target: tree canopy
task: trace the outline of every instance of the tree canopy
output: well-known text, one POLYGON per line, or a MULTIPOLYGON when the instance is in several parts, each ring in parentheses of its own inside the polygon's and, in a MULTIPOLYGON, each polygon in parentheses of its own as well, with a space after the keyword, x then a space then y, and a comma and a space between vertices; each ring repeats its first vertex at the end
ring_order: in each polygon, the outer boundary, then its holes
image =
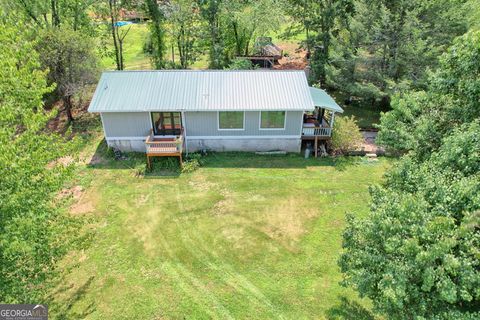
POLYGON ((480 32, 471 32, 456 40, 451 49, 442 57, 439 69, 430 75, 426 92, 408 92, 393 99, 393 111, 382 116, 380 140, 391 148, 407 153, 388 174, 384 185, 372 188, 372 211, 366 219, 349 217, 348 226, 344 234, 344 252, 340 261, 340 265, 345 276, 345 285, 353 286, 361 295, 371 298, 377 311, 392 319, 473 319, 479 317, 480 299, 480 203, 480 125, 478 103, 480 96, 480 32))

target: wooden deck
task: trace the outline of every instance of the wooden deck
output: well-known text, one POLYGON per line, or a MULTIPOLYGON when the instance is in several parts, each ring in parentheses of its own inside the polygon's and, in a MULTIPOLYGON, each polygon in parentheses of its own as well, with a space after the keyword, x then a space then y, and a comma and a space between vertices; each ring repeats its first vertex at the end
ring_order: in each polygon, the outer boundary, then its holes
POLYGON ((151 164, 150 157, 179 157, 180 165, 182 165, 183 140, 183 136, 169 137, 155 137, 152 132, 146 139, 145 143, 146 147, 146 152, 148 168, 151 169, 151 164))

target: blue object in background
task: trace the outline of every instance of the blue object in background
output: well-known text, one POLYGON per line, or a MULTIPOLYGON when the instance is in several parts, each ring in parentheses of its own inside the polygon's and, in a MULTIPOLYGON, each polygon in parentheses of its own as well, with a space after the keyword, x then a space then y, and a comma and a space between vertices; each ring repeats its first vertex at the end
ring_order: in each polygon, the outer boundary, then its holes
POLYGON ((119 27, 131 24, 133 23, 129 21, 117 21, 114 25, 117 27, 119 27))

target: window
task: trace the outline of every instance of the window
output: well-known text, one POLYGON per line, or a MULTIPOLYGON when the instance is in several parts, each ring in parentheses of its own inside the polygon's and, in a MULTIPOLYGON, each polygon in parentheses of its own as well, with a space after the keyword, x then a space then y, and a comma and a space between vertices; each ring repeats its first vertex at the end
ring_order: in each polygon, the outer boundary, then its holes
POLYGON ((154 132, 155 135, 180 135, 182 126, 181 121, 181 112, 152 112, 151 115, 154 132))
POLYGON ((285 111, 262 111, 260 117, 261 117, 260 124, 260 129, 284 129, 285 127, 285 111))
POLYGON ((244 128, 244 112, 240 111, 242 112, 218 112, 218 128, 221 130, 243 130, 244 128))

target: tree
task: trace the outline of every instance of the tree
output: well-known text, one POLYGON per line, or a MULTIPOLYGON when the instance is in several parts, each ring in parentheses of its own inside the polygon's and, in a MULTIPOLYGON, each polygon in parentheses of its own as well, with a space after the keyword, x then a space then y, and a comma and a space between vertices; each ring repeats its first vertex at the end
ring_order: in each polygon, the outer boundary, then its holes
POLYGON ((108 13, 110 21, 110 31, 112 35, 112 38, 114 46, 114 51, 117 70, 124 70, 123 47, 123 43, 125 38, 129 32, 131 27, 125 29, 121 29, 121 27, 118 23, 119 15, 119 5, 117 0, 108 0, 108 13))
POLYGON ((165 60, 164 56, 165 50, 165 41, 163 25, 164 21, 164 14, 160 9, 158 4, 156 0, 145 0, 146 10, 151 20, 150 26, 151 42, 152 50, 151 55, 153 63, 155 69, 161 69, 165 68, 165 60))
POLYGON ((209 68, 214 69, 221 69, 227 63, 227 56, 225 50, 225 46, 221 32, 222 29, 220 25, 221 17, 221 10, 222 0, 197 0, 200 10, 201 15, 208 25, 208 34, 207 41, 209 49, 209 68))
POLYGON ((347 28, 343 29, 332 38, 332 52, 329 62, 326 66, 327 85, 342 91, 349 95, 359 97, 372 105, 389 106, 390 99, 394 94, 411 88, 425 89, 428 68, 435 68, 438 64, 438 58, 456 36, 462 35, 466 30, 464 0, 434 0, 430 1, 420 0, 409 1, 405 0, 398 1, 376 0, 372 1, 356 0, 354 9, 355 13, 348 21, 347 28))
POLYGON ((64 106, 69 122, 74 120, 72 113, 73 102, 72 99, 83 91, 87 85, 92 84, 96 81, 97 71, 97 59, 95 55, 93 42, 88 38, 77 32, 61 28, 63 29, 53 29, 44 31, 41 35, 36 48, 40 54, 40 60, 43 66, 49 70, 48 77, 50 83, 56 83, 56 88, 55 92, 63 101, 64 106))
POLYGON ((40 300, 44 296, 46 280, 51 279, 56 261, 65 253, 67 243, 65 235, 72 231, 67 226, 72 221, 55 208, 53 200, 55 193, 72 174, 72 166, 60 164, 57 159, 73 151, 73 144, 67 141, 57 134, 44 132, 46 123, 54 114, 44 112, 42 105, 42 97, 54 89, 47 84, 47 72, 42 70, 34 44, 29 40, 31 31, 26 28, 18 28, 18 17, 2 17, 0 31, 0 217, 0 300, 4 303, 27 303, 40 300))
POLYGON ((175 51, 176 46, 180 61, 180 65, 183 69, 187 69, 193 62, 195 62, 200 53, 200 44, 199 46, 201 24, 198 6, 196 2, 188 0, 178 0, 172 1, 168 11, 168 15, 167 20, 169 24, 169 28, 172 39, 172 60, 174 63, 175 51))
POLYGON ((345 116, 340 116, 335 119, 331 143, 334 151, 341 154, 350 151, 352 151, 359 147, 364 140, 356 121, 354 116, 349 117, 345 116))
POLYGON ((372 299, 375 309, 390 319, 472 319, 480 317, 480 262, 478 258, 480 245, 480 130, 478 101, 480 97, 480 32, 472 32, 455 41, 453 47, 442 57, 438 71, 430 75, 427 92, 408 92, 394 100, 394 110, 382 116, 381 140, 393 148, 400 149, 408 153, 388 172, 385 184, 371 189, 372 211, 366 219, 359 219, 349 215, 343 241, 344 252, 339 262, 344 276, 344 284, 355 288, 362 295, 372 299), (394 142, 394 132, 400 133, 395 137, 399 142, 394 142))
POLYGON ((248 55, 251 44, 255 41, 256 36, 264 36, 273 31, 277 30, 283 19, 284 14, 282 9, 283 1, 277 0, 237 1, 239 0, 226 0, 223 6, 225 11, 224 18, 228 27, 229 32, 226 36, 232 38, 234 45, 234 51, 236 56, 248 55))
POLYGON ((88 15, 89 11, 95 3, 95 0, 3 0, 9 12, 17 12, 23 15, 27 21, 30 20, 38 27, 42 28, 66 26, 76 30, 82 30, 91 34, 95 33, 94 28, 88 15))

